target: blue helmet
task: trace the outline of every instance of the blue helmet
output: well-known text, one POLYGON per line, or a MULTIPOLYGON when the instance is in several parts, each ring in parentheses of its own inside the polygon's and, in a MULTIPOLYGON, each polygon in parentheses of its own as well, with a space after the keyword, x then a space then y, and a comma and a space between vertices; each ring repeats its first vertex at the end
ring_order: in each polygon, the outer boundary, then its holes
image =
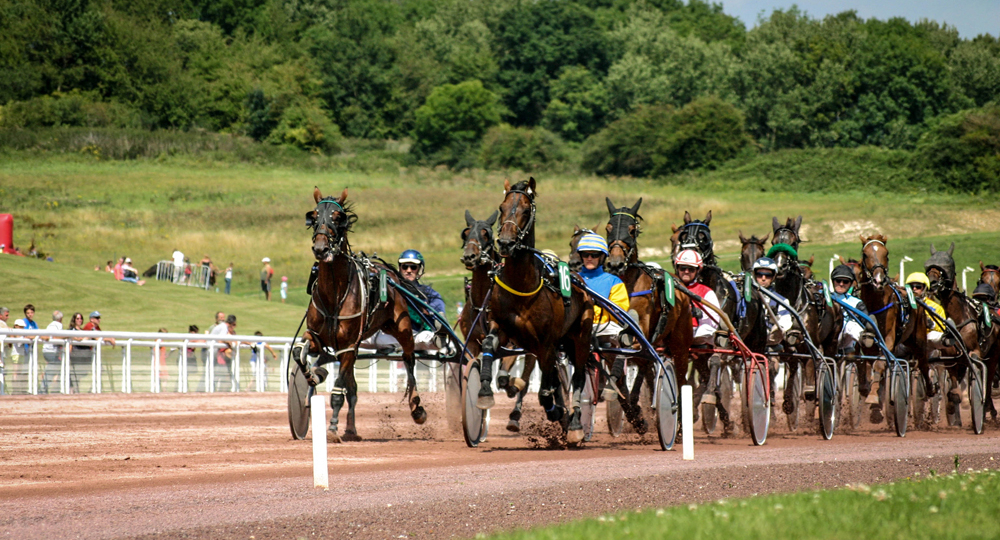
POLYGON ((424 259, 420 252, 412 249, 410 249, 403 251, 397 262, 401 265, 406 263, 417 264, 423 267, 424 263, 424 259))
POLYGON ((582 236, 577 246, 577 252, 599 252, 605 255, 609 255, 608 246, 606 240, 598 234, 592 233, 587 233, 582 236))

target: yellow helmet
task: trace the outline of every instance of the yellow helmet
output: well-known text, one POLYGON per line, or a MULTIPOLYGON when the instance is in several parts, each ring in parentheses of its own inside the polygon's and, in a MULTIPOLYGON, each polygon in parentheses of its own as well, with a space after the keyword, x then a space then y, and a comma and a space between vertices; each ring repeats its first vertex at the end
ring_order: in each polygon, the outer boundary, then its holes
POLYGON ((923 284, 926 288, 930 287, 929 279, 924 272, 912 272, 906 279, 906 284, 910 284, 917 283, 923 284))

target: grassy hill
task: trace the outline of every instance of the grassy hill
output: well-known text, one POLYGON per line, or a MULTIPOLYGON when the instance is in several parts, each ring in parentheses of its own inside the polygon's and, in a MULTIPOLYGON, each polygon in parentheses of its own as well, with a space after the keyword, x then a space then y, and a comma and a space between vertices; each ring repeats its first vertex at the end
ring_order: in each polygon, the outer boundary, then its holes
MULTIPOLYGON (((260 166, 214 157, 173 156, 154 160, 108 161, 86 155, 6 152, 0 162, 0 212, 15 216, 14 244, 25 247, 34 239, 39 250, 56 259, 50 264, 5 257, 0 260, 0 301, 17 311, 26 301, 39 305, 39 320, 47 322, 47 310, 108 311, 107 328, 119 326, 112 313, 120 313, 134 329, 181 328, 193 323, 206 326, 215 310, 237 313, 249 328, 282 334, 291 332, 308 300, 303 290, 313 258, 303 215, 314 207, 312 188, 319 185, 325 194, 337 194, 347 186, 359 218, 350 240, 354 249, 393 258, 406 247, 420 249, 428 259, 428 280, 440 289, 451 307, 463 297, 459 246, 465 208, 482 219, 500 204, 504 178, 525 179, 522 173, 381 168, 365 174, 322 166, 260 166), (221 267, 235 263, 233 296, 152 283, 143 288, 116 283, 92 269, 125 254, 142 270, 166 258, 177 247, 195 261, 207 254, 221 267), (257 278, 263 256, 271 257, 277 276, 288 275, 291 292, 288 305, 262 303, 257 278)), ((739 233, 761 235, 770 231, 771 217, 803 216, 804 256, 816 255, 818 268, 825 268, 830 254, 858 255, 858 233, 879 231, 887 234, 894 272, 899 256, 908 255, 922 263, 931 240, 941 249, 954 239, 959 266, 1000 260, 1000 207, 995 200, 956 195, 885 191, 877 186, 891 185, 893 155, 870 156, 873 150, 784 152, 762 156, 757 163, 733 163, 718 171, 672 177, 661 181, 538 174, 538 246, 566 254, 573 225, 602 228, 607 221, 606 196, 622 207, 642 197, 643 234, 640 239, 644 259, 667 262, 671 224, 680 224, 685 209, 700 219, 711 209, 713 234, 724 264, 735 268, 739 233), (795 176, 801 185, 828 185, 843 176, 854 189, 840 193, 798 191, 789 182, 795 176), (783 186, 781 191, 761 191, 765 185, 783 186), (866 175, 873 189, 863 190, 866 175)))

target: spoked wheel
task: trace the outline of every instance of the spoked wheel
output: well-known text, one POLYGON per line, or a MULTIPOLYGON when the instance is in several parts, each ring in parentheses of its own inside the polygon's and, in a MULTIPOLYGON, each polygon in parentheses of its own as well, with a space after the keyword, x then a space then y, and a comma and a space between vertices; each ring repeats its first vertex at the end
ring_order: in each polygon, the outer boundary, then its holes
POLYGON ((841 390, 844 416, 848 430, 855 430, 859 428, 861 423, 861 408, 862 400, 859 388, 858 371, 858 364, 851 362, 845 364, 841 390))
POLYGON ((599 385, 599 379, 595 368, 587 368, 584 385, 582 390, 580 402, 581 412, 581 421, 584 433, 584 442, 590 441, 593 435, 596 416, 597 401, 599 394, 598 383, 599 385))
POLYGON ((977 360, 973 360, 972 367, 969 371, 969 376, 968 393, 972 418, 972 426, 975 434, 982 434, 985 420, 985 403, 984 384, 985 372, 983 364, 977 360))
MULTIPOLYGON (((913 370, 911 373, 911 407, 915 430, 928 427, 932 424, 931 413, 932 407, 930 401, 927 397, 925 381, 919 370, 913 370)), ((932 367, 930 373, 931 377, 935 377, 935 372, 932 367)))
POLYGON ((904 437, 906 433, 908 417, 909 383, 909 378, 905 366, 898 363, 892 366, 889 375, 889 411, 895 431, 899 437, 904 437))
POLYGON ((770 402, 767 389, 767 380, 768 374, 765 362, 754 362, 747 371, 747 378, 746 389, 747 395, 749 430, 754 444, 759 446, 765 443, 769 427, 770 413, 770 402))
POLYGON ((791 402, 792 406, 792 410, 786 414, 787 423, 789 431, 796 431, 799 426, 800 415, 802 407, 802 381, 804 364, 799 364, 794 372, 787 377, 784 391, 783 402, 791 402))
POLYGON ((722 370, 722 366, 717 364, 713 366, 713 361, 709 359, 710 373, 707 385, 706 395, 702 397, 700 406, 703 430, 706 434, 710 435, 714 434, 717 428, 718 420, 718 410, 717 403, 711 402, 706 402, 705 396, 715 397, 715 389, 718 385, 719 377, 722 370))
POLYGON ((299 440, 305 439, 308 433, 310 421, 310 399, 314 394, 314 388, 309 385, 304 374, 297 362, 291 360, 288 381, 288 414, 290 430, 294 439, 299 440))
POLYGON ((625 416, 624 411, 618 399, 615 399, 606 401, 606 412, 609 432, 614 437, 620 436, 623 431, 625 423, 625 416))
POLYGON ((462 396, 462 365, 459 363, 445 363, 445 396, 447 423, 448 427, 454 431, 460 431, 462 424, 462 409, 463 405, 462 396))
POLYGON ((662 450, 671 450, 675 444, 678 424, 679 400, 676 376, 672 361, 663 361, 663 369, 658 370, 656 385, 656 422, 659 439, 662 450))
POLYGON ((733 400, 734 389, 732 373, 730 366, 726 365, 721 365, 719 372, 719 392, 718 401, 716 408, 719 413, 720 419, 724 412, 727 420, 731 425, 733 417, 733 408, 732 404, 733 400))
POLYGON ((819 410, 820 422, 820 431, 825 440, 830 440, 833 436, 836 425, 836 410, 837 406, 835 376, 828 362, 824 360, 819 362, 817 366, 816 397, 819 410))
POLYGON ((475 447, 486 438, 487 411, 477 408, 476 403, 481 385, 480 372, 481 374, 480 361, 476 360, 470 363, 463 378, 462 391, 462 432, 468 447, 475 447))

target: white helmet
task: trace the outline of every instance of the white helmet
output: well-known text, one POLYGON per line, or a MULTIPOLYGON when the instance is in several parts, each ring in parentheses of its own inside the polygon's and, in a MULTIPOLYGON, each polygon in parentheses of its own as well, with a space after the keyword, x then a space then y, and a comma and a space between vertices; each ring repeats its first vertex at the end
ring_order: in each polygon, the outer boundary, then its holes
POLYGON ((766 269, 776 273, 778 269, 776 261, 768 257, 761 257, 754 262, 752 269, 755 271, 759 269, 766 269))
POLYGON ((701 256, 697 251, 690 249, 686 249, 677 254, 677 255, 674 259, 674 266, 690 266, 699 268, 699 269, 703 267, 703 260, 701 256))

